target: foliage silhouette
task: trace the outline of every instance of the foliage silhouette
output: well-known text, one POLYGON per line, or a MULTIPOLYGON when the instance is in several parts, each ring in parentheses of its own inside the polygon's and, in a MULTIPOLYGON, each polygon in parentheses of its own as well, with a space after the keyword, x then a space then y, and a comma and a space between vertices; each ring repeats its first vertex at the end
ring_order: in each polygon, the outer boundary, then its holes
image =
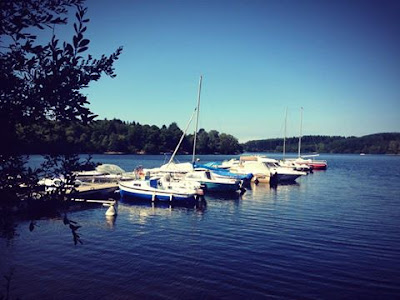
MULTIPOLYGON (((0 150, 0 204, 2 214, 10 214, 12 208, 18 207, 21 199, 31 198, 39 177, 52 171, 54 176, 63 174, 68 185, 73 180, 72 171, 80 167, 76 147, 64 147, 66 136, 61 129, 76 124, 89 124, 96 117, 87 106, 89 102, 82 90, 92 82, 98 80, 104 75, 115 77, 114 63, 119 57, 122 51, 121 47, 109 56, 103 55, 99 58, 94 58, 90 55, 83 56, 89 47, 90 40, 84 37, 89 20, 86 16, 88 9, 83 7, 84 0, 16 0, 12 1, 0 1, 0 139, 2 143, 0 150), (33 170, 25 166, 27 158, 23 156, 25 144, 20 139, 21 128, 25 128, 24 133, 29 135, 34 139, 39 139, 43 133, 58 137, 55 145, 49 152, 45 164, 39 169, 33 170), (54 34, 54 27, 67 24, 67 14, 74 6, 76 10, 74 28, 74 33, 71 42, 61 42, 54 34), (53 36, 47 44, 40 44, 34 32, 46 30, 53 30, 53 36), (40 126, 42 131, 37 132, 27 128, 40 126)), ((65 198, 65 186, 61 185, 58 195, 51 195, 65 198)))
MULTIPOLYGON (((26 153, 35 154, 42 154, 60 148, 73 148, 82 153, 97 153, 112 152, 156 154, 172 152, 176 146, 183 133, 176 123, 172 123, 168 126, 164 125, 160 128, 154 125, 144 125, 134 122, 125 122, 115 119, 113 120, 97 120, 86 126, 80 123, 73 123, 66 127, 59 127, 55 121, 47 121, 53 124, 54 129, 52 133, 48 131, 40 125, 19 127, 18 132, 18 137, 26 153), (40 137, 29 133, 32 131, 41 132, 40 137)), ((235 154, 243 151, 237 139, 229 134, 220 133, 214 130, 207 132, 203 129, 200 129, 197 136, 198 140, 195 151, 199 154, 235 154)), ((186 135, 183 141, 180 149, 180 153, 192 153, 193 135, 186 135)))

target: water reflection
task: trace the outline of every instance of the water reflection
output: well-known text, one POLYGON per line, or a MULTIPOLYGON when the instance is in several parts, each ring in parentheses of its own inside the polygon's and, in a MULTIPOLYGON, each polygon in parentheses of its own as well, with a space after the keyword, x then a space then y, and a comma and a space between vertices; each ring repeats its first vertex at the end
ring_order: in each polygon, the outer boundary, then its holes
POLYGON ((117 219, 117 215, 112 216, 108 215, 105 215, 106 224, 107 228, 112 229, 114 229, 116 220, 117 219))
POLYGON ((236 192, 234 193, 229 193, 213 194, 207 195, 207 199, 219 200, 224 201, 228 201, 237 202, 242 199, 244 194, 241 194, 236 192))
POLYGON ((160 217, 166 217, 168 218, 175 217, 181 213, 185 212, 188 213, 193 213, 194 215, 201 216, 206 212, 207 207, 207 203, 204 198, 196 202, 194 206, 190 206, 176 205, 168 203, 156 202, 139 202, 135 203, 129 202, 122 202, 119 206, 119 214, 125 216, 130 222, 134 223, 145 224, 155 216, 160 217))
POLYGON ((300 184, 296 182, 292 183, 287 183, 275 185, 260 183, 256 184, 254 183, 251 184, 251 192, 248 194, 248 198, 253 200, 260 201, 264 201, 267 199, 278 200, 279 196, 279 200, 290 201, 290 196, 293 192, 297 192, 300 188, 300 184))

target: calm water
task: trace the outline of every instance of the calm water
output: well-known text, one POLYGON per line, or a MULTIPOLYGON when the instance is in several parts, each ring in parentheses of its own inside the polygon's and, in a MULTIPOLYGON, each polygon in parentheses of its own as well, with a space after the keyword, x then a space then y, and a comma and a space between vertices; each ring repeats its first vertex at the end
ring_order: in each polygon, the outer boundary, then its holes
MULTIPOLYGON (((23 299, 140 299, 149 298, 172 299, 324 299, 394 299, 400 297, 400 157, 386 156, 324 155, 330 164, 328 170, 316 172, 298 180, 298 184, 281 186, 273 189, 266 185, 253 186, 242 197, 206 197, 207 206, 200 209, 157 207, 120 204, 118 217, 109 219, 104 216, 106 208, 91 209, 70 214, 71 219, 79 222, 83 245, 74 246, 70 231, 61 220, 40 220, 36 229, 30 233, 28 222, 17 225, 19 235, 10 241, 0 239, 0 275, 8 274, 10 268, 14 270, 11 286, 11 295, 23 299)), ((116 164, 129 171, 139 164, 150 167, 159 165, 165 159, 161 156, 98 156, 94 160, 116 164)), ((201 161, 220 160, 228 157, 218 156, 203 156, 201 161)), ((38 163, 41 157, 33 157, 32 164, 38 163)), ((5 281, 1 277, 0 296, 5 281)), ((181 156, 181 162, 191 158, 181 156)))

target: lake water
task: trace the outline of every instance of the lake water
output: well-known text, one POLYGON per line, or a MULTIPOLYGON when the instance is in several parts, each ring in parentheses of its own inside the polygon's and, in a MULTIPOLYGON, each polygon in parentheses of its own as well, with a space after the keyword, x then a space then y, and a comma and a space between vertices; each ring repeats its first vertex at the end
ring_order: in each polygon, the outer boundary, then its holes
MULTIPOLYGON (((271 188, 265 184, 253 185, 243 196, 231 197, 206 196, 206 206, 201 208, 169 207, 153 207, 149 205, 120 204, 118 217, 106 219, 104 207, 70 213, 69 218, 79 223, 83 245, 74 246, 70 230, 59 219, 39 220, 34 231, 29 232, 29 222, 19 223, 17 229, 18 235, 10 240, 0 239, 0 275, 6 275, 12 270, 11 297, 25 299, 334 299, 400 299, 400 156, 323 155, 329 164, 328 170, 316 172, 298 179, 298 183, 271 188)), ((159 166, 164 160, 164 156, 109 156, 95 155, 94 160, 118 165, 126 170, 131 170, 139 164, 148 167, 159 166)), ((224 160, 226 156, 200 156, 202 162, 224 160)), ((4 291, 5 280, 0 276, 0 296, 4 291)), ((42 158, 34 156, 31 162, 35 166, 42 158)), ((180 156, 181 161, 189 160, 190 156, 180 156)))

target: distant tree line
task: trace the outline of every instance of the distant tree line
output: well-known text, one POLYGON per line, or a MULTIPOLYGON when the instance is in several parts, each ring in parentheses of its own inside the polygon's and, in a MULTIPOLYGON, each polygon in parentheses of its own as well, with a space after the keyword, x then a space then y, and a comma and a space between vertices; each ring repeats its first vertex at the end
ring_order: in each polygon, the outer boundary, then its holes
MULTIPOLYGON (((173 152, 179 141, 183 133, 176 123, 172 123, 168 126, 164 125, 160 127, 153 125, 145 125, 135 122, 125 122, 117 119, 109 120, 106 119, 94 121, 88 125, 83 124, 80 122, 70 123, 67 127, 65 124, 53 121, 47 121, 47 124, 32 124, 28 126, 18 126, 17 133, 22 148, 27 154, 59 153, 66 149, 72 149, 76 152, 81 153, 98 153, 113 152, 151 154, 158 154, 168 152, 173 152)), ((196 154, 234 154, 242 152, 242 148, 237 139, 231 135, 212 130, 208 132, 203 129, 199 129, 197 136, 196 154)), ((178 153, 192 153, 194 134, 189 134, 184 137, 178 153)))
MULTIPOLYGON (((361 137, 321 136, 303 136, 301 142, 301 153, 310 153, 314 152, 325 153, 355 153, 378 154, 400 154, 400 133, 380 133, 361 137)), ((248 152, 283 152, 283 139, 277 139, 255 140, 247 142, 243 144, 243 149, 248 152)), ((298 152, 298 137, 286 138, 286 152, 298 152)))
MULTIPOLYGON (((143 125, 137 122, 127 122, 116 119, 110 120, 105 119, 93 121, 90 125, 79 122, 71 123, 67 126, 63 123, 48 120, 46 124, 36 123, 26 126, 18 125, 17 134, 20 146, 26 154, 36 154, 61 153, 67 149, 73 150, 77 153, 97 153, 118 152, 130 154, 156 154, 173 152, 183 133, 176 123, 172 123, 168 126, 143 125)), ((301 153, 355 153, 378 154, 400 154, 400 133, 381 133, 361 137, 325 136, 303 136, 301 142, 301 153)), ((249 141, 241 145, 234 136, 213 130, 207 131, 200 129, 197 135, 196 154, 236 154, 245 152, 283 152, 283 139, 279 138, 249 141)), ((187 154, 193 152, 193 134, 186 134, 178 152, 187 154)), ((286 138, 286 152, 298 152, 298 137, 286 138)))

